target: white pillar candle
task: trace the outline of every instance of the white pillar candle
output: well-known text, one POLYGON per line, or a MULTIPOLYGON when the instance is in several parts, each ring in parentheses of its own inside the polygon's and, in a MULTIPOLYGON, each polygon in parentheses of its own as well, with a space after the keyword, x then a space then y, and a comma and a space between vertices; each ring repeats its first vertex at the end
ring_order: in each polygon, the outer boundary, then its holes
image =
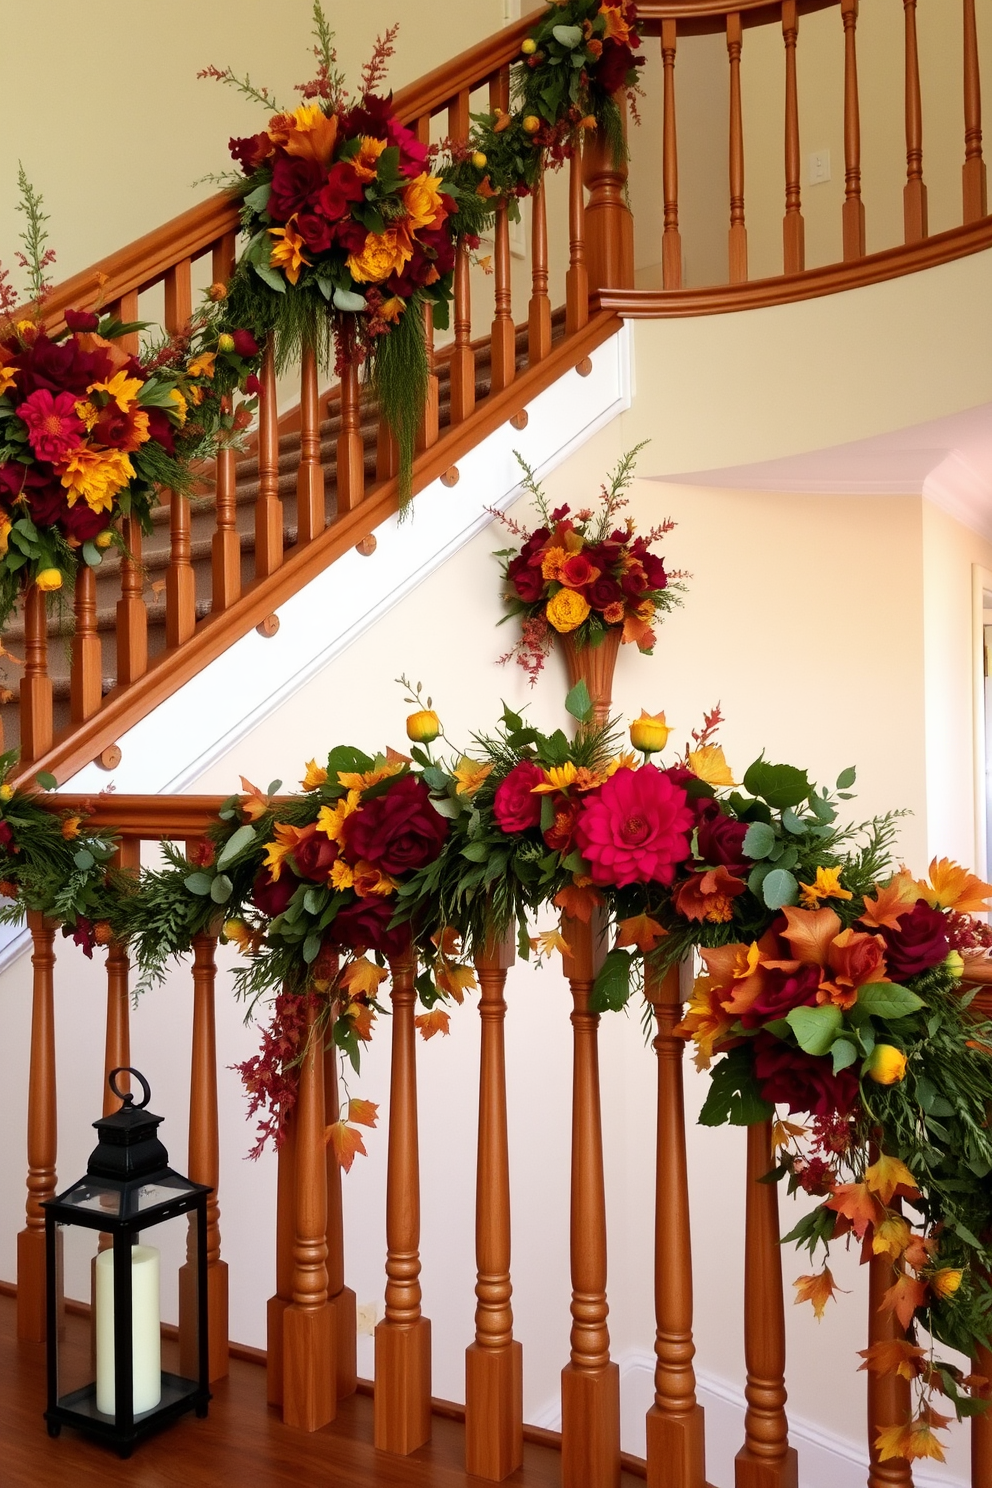
MULTIPOLYGON (((133 1371, 133 1412, 136 1416, 157 1406, 161 1398, 160 1263, 160 1251, 155 1247, 138 1245, 131 1248, 133 1371)), ((97 1409, 110 1416, 115 1415, 114 1249, 107 1249, 98 1255, 96 1263, 96 1313, 97 1409)))

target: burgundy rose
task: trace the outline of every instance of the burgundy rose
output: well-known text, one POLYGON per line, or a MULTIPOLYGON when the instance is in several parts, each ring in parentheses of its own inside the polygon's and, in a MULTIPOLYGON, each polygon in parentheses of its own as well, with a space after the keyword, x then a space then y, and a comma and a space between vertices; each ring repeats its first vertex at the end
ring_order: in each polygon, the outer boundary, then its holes
POLYGON ((507 775, 496 790, 494 801, 494 814, 502 832, 509 833, 523 831, 538 825, 541 818, 541 797, 532 793, 535 786, 544 781, 544 771, 532 761, 525 760, 518 763, 507 775))
POLYGON ((520 556, 526 559, 529 565, 540 568, 543 561, 543 552, 550 535, 548 527, 542 527, 535 530, 522 546, 520 556))
POLYGON ((745 1028, 752 1029, 772 1020, 784 1018, 794 1007, 815 1005, 821 976, 821 968, 814 965, 802 965, 796 972, 790 973, 780 970, 765 971, 765 988, 749 1009, 742 1013, 741 1022, 745 1028))
POLYGON ((945 916, 920 898, 909 913, 900 916, 897 928, 883 927, 881 932, 886 942, 886 964, 890 980, 899 982, 919 974, 941 963, 946 957, 950 949, 945 916))
POLYGON ((47 466, 40 467, 36 464, 28 465, 15 461, 11 461, 0 464, 0 501, 6 506, 11 506, 22 493, 33 504, 35 495, 54 489, 60 496, 64 495, 63 489, 47 466))
POLYGON ((254 881, 252 891, 252 902, 260 912, 272 919, 286 910, 293 895, 299 885, 299 880, 284 867, 277 882, 273 880, 268 869, 262 869, 254 881))
POLYGON ((327 881, 332 866, 337 857, 337 846, 324 832, 318 831, 316 824, 312 823, 301 829, 300 837, 293 849, 292 855, 298 872, 301 876, 322 884, 327 881))
POLYGON ((629 45, 611 40, 605 40, 603 50, 595 71, 595 82, 606 94, 613 94, 623 88, 632 69, 637 66, 640 59, 635 59, 629 45))
POLYGON ((350 215, 350 204, 363 200, 364 188, 352 165, 345 161, 340 161, 330 169, 326 182, 315 197, 313 207, 331 223, 350 215))
POLYGON ((524 602, 529 604, 540 600, 544 591, 544 580, 540 569, 532 567, 522 553, 509 563, 506 576, 514 586, 519 597, 524 602))
POLYGON ((668 583, 668 577, 662 559, 650 553, 644 553, 640 558, 647 580, 647 586, 649 590, 662 590, 666 588, 668 583))
POLYGON ((335 945, 349 949, 379 951, 388 957, 400 956, 408 947, 410 942, 410 927, 406 923, 390 930, 389 925, 395 911, 395 901, 391 898, 369 896, 346 906, 339 911, 331 925, 329 934, 335 945))
POLYGON ((244 329, 238 329, 231 332, 234 345, 234 351, 240 357, 249 359, 258 355, 260 349, 254 336, 248 331, 244 329))
POLYGON ((83 333, 96 331, 99 324, 99 317, 93 312, 68 309, 63 313, 69 331, 74 333, 78 332, 83 333))
POLYGON ((240 164, 246 176, 252 175, 264 161, 274 153, 274 146, 267 132, 263 131, 253 136, 229 139, 229 151, 234 160, 240 164))
POLYGON ((276 159, 273 166, 271 189, 267 210, 273 220, 282 223, 311 206, 325 181, 324 171, 316 161, 294 156, 280 154, 276 159))
POLYGON ((622 602, 624 597, 619 583, 614 579, 606 575, 602 575, 586 589, 585 596, 592 608, 600 612, 605 611, 607 607, 613 604, 622 602))
POLYGON ((858 1075, 850 1067, 834 1074, 830 1056, 816 1057, 781 1042, 763 1031, 754 1039, 754 1069, 762 1097, 771 1103, 786 1105, 791 1113, 806 1113, 824 1117, 849 1114, 857 1103, 859 1094, 858 1075))
POLYGON ((624 594, 632 599, 638 599, 649 587, 646 574, 643 566, 639 561, 635 561, 622 577, 620 582, 624 594))
POLYGON ((448 832, 448 822, 433 808, 427 786, 410 774, 398 777, 384 794, 367 801, 345 821, 347 855, 350 860, 364 859, 387 874, 396 875, 423 867, 438 857, 448 832))
POLYGON ((18 385, 25 399, 38 390, 47 390, 54 395, 60 392, 70 392, 82 397, 93 382, 108 380, 114 370, 109 355, 101 348, 91 351, 84 350, 77 337, 71 336, 61 342, 51 341, 44 332, 40 332, 30 347, 21 351, 14 361, 19 366, 18 385))
POLYGON ((148 416, 148 429, 150 438, 162 446, 168 454, 175 455, 175 429, 164 410, 159 408, 150 407, 144 410, 148 416))
POLYGON ((4 821, 0 821, 0 846, 10 849, 13 843, 13 832, 8 822, 4 821))
POLYGON ((698 817, 697 856, 701 862, 714 866, 723 865, 732 868, 743 868, 747 862, 741 848, 748 829, 748 823, 737 821, 725 815, 716 802, 703 797, 697 809, 698 817))
POLYGON ((107 511, 95 512, 82 500, 78 500, 74 506, 68 507, 60 519, 68 536, 76 538, 80 543, 91 540, 107 527, 110 515, 107 511))

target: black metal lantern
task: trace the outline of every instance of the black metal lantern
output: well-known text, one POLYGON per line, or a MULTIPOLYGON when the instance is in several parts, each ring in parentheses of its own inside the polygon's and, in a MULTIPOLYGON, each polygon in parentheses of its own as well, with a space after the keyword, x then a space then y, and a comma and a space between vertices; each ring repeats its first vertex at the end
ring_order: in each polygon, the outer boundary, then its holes
POLYGON ((168 1166, 168 1155, 157 1134, 162 1119, 146 1110, 152 1092, 139 1071, 120 1068, 110 1073, 109 1086, 123 1104, 117 1112, 93 1123, 100 1136, 84 1177, 46 1204, 48 1404, 45 1414, 49 1435, 58 1436, 63 1425, 71 1425, 114 1446, 123 1458, 129 1456, 136 1442, 191 1409, 205 1417, 209 1403, 206 1270, 206 1199, 211 1190, 182 1176, 168 1166), (193 1287, 183 1287, 196 1301, 184 1326, 195 1327, 195 1339, 184 1338, 181 1355, 194 1379, 163 1369, 160 1287, 170 1254, 192 1272, 193 1287), (143 1099, 138 1105, 116 1085, 118 1075, 129 1072, 142 1087, 143 1099), (71 1314, 89 1314, 90 1328, 70 1326, 71 1314), (66 1302, 67 1293, 83 1300, 88 1292, 89 1308, 66 1302), (157 1227, 156 1244, 148 1243, 148 1232, 157 1227))

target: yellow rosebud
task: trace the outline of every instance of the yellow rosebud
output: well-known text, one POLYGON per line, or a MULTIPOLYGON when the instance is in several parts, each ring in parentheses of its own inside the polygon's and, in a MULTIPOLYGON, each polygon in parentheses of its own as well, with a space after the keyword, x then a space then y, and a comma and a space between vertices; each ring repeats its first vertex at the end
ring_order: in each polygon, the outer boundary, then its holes
POLYGON ((94 541, 98 549, 106 549, 110 547, 113 541, 113 533, 111 529, 105 529, 98 533, 94 541))
POLYGON ((56 568, 47 568, 38 573, 35 582, 39 589, 46 592, 55 591, 61 588, 63 584, 63 576, 60 570, 56 568))
POLYGON ((481 170, 485 168, 488 162, 488 157, 483 151, 475 151, 472 156, 472 165, 477 169, 481 170))
POLYGON ((928 1278, 931 1288, 938 1298, 945 1299, 954 1295, 961 1285, 963 1273, 960 1269, 943 1268, 928 1278))
POLYGON ((961 977, 964 970, 964 961, 960 953, 956 950, 951 950, 945 960, 944 964, 947 971, 955 977, 961 977))
POLYGON ((522 42, 521 51, 524 55, 531 55, 535 53, 537 49, 537 43, 533 38, 529 37, 522 42))
POLYGON ((223 929, 223 933, 226 938, 230 940, 237 940, 244 930, 245 926, 244 922, 238 919, 230 919, 224 922, 223 929))
POLYGON ((227 333, 221 333, 218 338, 218 350, 224 353, 230 352, 234 350, 234 337, 227 333))
POLYGON ((664 710, 657 715, 649 715, 643 709, 640 716, 630 724, 630 736, 633 747, 646 755, 663 750, 672 731, 667 725, 664 710))
POLYGON ((532 115, 528 115, 523 118, 522 123, 522 127, 527 134, 534 134, 541 128, 541 121, 539 117, 532 115))
POLYGON ((438 715, 433 709, 422 709, 412 714, 407 718, 406 725, 407 736, 412 741, 418 743, 429 744, 438 738, 441 733, 441 723, 438 715))
POLYGON ((905 1075, 907 1059, 903 1052, 889 1044, 881 1043, 875 1045, 869 1058, 867 1072, 874 1082, 884 1085, 891 1085, 901 1082, 905 1075))
POLYGON ((6 803, 10 801, 14 794, 14 787, 8 784, 5 784, 0 787, 0 801, 6 803))

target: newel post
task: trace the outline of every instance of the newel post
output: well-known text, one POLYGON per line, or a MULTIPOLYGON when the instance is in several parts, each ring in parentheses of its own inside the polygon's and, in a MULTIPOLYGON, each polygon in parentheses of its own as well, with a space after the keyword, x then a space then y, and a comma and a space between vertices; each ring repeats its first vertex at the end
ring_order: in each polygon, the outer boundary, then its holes
MULTIPOLYGON (((628 171, 626 160, 616 165, 609 143, 601 130, 586 135, 583 150, 583 175, 589 198, 585 211, 585 232, 589 287, 593 294, 600 288, 632 288, 634 281, 633 219, 625 197, 628 171)), ((619 96, 617 102, 621 112, 626 138, 626 101, 619 96)))

